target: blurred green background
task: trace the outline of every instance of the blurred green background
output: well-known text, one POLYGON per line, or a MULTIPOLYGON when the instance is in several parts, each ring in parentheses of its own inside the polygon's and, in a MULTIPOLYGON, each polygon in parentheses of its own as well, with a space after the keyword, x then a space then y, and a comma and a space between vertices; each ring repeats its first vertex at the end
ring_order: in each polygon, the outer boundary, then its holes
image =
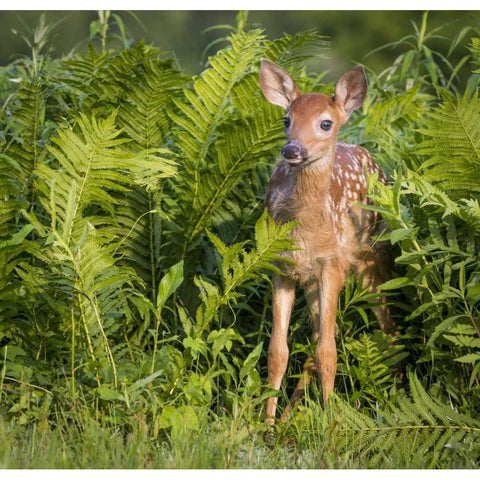
MULTIPOLYGON (((411 21, 421 24, 422 11, 249 11, 248 16, 248 26, 261 26, 271 38, 278 38, 285 32, 291 34, 313 28, 320 34, 330 37, 331 47, 328 58, 320 60, 319 70, 329 69, 336 76, 355 62, 361 62, 378 72, 390 65, 394 58, 402 52, 402 47, 383 49, 365 59, 366 54, 387 43, 396 41, 413 32, 411 21)), ((142 38, 163 50, 174 54, 188 74, 198 74, 203 68, 206 57, 202 55, 206 47, 214 40, 226 34, 225 30, 204 30, 219 24, 234 24, 237 11, 170 11, 156 11, 112 12, 120 15, 130 36, 137 41, 142 38)), ((58 23, 50 35, 51 55, 55 57, 67 54, 74 48, 84 49, 88 43, 89 27, 92 21, 98 18, 98 11, 46 11, 47 24, 58 23)), ((29 55, 30 49, 20 35, 31 37, 41 15, 41 11, 1 11, 0 16, 0 65, 6 65, 22 55, 29 55)), ((480 25, 480 11, 431 11, 428 18, 429 30, 448 23, 438 34, 451 37, 465 25, 480 25)), ((439 37, 432 46, 447 54, 451 42, 439 37)), ((459 48, 453 53, 459 58, 466 54, 465 50, 459 48)), ((207 52, 209 56, 224 44, 218 43, 207 52)))

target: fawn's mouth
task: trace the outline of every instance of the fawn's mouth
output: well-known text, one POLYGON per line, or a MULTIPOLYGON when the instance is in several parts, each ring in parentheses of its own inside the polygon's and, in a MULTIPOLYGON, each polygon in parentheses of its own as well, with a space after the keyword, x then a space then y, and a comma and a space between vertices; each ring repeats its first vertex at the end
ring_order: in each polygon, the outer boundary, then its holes
POLYGON ((322 152, 311 156, 303 158, 303 157, 289 159, 284 157, 289 164, 293 166, 304 168, 318 162, 322 162, 322 161, 329 157, 325 154, 329 152, 322 152))
POLYGON ((307 161, 308 161, 308 159, 300 158, 285 158, 284 156, 285 159, 290 165, 295 166, 303 164, 307 161))

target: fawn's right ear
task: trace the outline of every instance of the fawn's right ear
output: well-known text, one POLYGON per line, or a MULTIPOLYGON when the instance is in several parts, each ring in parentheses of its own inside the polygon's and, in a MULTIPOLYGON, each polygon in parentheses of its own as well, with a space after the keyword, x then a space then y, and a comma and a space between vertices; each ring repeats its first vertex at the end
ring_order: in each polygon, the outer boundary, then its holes
POLYGON ((261 87, 265 97, 270 103, 280 106, 287 110, 291 104, 301 93, 290 75, 276 64, 266 59, 261 59, 260 80, 261 87))

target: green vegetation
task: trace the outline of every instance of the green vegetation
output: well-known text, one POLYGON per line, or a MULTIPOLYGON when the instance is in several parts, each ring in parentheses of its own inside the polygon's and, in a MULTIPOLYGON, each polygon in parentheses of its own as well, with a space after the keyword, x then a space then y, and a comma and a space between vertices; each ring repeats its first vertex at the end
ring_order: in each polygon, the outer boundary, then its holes
MULTIPOLYGON (((267 57, 288 69, 304 91, 331 92, 334 83, 324 83, 324 75, 310 75, 306 62, 328 52, 326 39, 311 31, 271 41, 260 29, 249 29, 242 13, 224 45, 199 76, 188 78, 175 61, 151 46, 109 34, 118 17, 102 14, 89 31, 101 46, 56 59, 46 54, 50 27, 40 22, 30 56, 14 62, 0 71, 3 90, 0 139, 0 466, 7 468, 479 468, 480 464, 480 423, 476 414, 480 406, 480 124, 480 32, 476 26, 462 28, 437 51, 429 43, 442 32, 428 29, 427 14, 397 46, 401 53, 383 73, 369 71, 369 93, 364 105, 343 130, 343 140, 364 145, 389 175, 392 185, 385 187, 373 177, 368 180, 371 196, 392 231, 384 235, 395 253, 394 278, 382 287, 394 309, 399 335, 392 339, 380 331, 371 310, 371 295, 349 279, 338 307, 339 370, 334 401, 324 408, 316 382, 286 423, 277 425, 273 443, 264 442, 264 400, 274 393, 266 385, 266 352, 271 324, 269 275, 284 250, 292 247, 288 234, 292 225, 276 226, 264 213, 263 200, 268 179, 284 139, 281 110, 264 101, 257 82, 260 58, 267 57), (460 62, 450 61, 453 52, 462 51, 460 62), (457 73, 468 66, 469 74, 461 81, 457 73)), ((279 404, 283 409, 311 350, 305 301, 299 294, 290 332, 291 360, 279 404)))

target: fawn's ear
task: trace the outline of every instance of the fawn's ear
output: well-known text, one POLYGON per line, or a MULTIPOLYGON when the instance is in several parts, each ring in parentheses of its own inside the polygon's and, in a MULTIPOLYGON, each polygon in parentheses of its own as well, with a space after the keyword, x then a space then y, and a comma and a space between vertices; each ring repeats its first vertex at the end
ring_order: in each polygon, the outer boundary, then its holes
POLYGON ((302 94, 291 77, 287 72, 274 63, 266 59, 261 59, 260 80, 261 87, 265 97, 270 103, 280 106, 287 110, 295 99, 302 94))
POLYGON ((348 117, 352 111, 358 109, 362 104, 365 98, 367 90, 367 81, 364 69, 360 66, 358 66, 343 75, 336 84, 335 96, 335 100, 343 109, 348 117))

